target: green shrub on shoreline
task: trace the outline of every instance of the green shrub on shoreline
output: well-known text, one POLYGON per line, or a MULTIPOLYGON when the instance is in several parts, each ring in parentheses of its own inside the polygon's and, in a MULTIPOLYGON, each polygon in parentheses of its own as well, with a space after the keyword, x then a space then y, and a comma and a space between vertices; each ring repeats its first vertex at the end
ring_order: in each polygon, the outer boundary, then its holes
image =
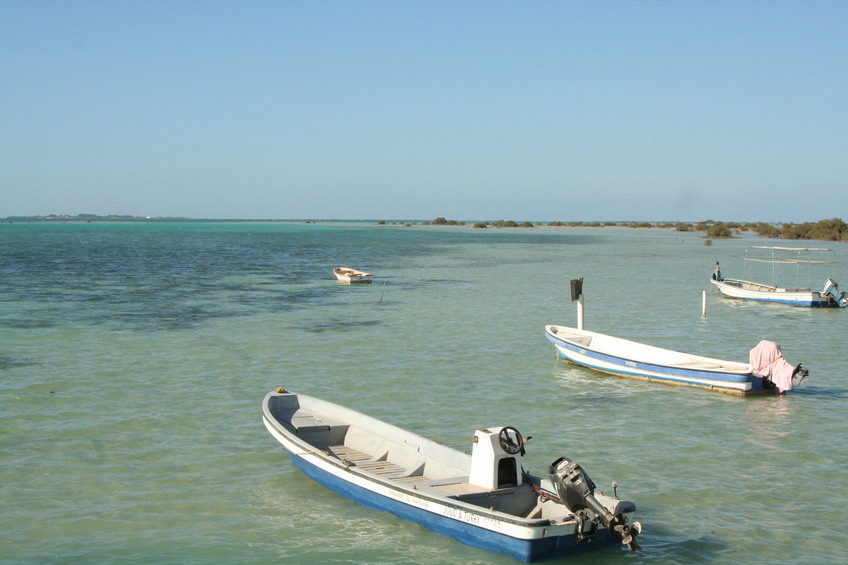
POLYGON ((749 223, 729 223, 708 221, 700 223, 695 226, 696 230, 705 232, 707 237, 719 238, 726 237, 732 237, 736 234, 746 231, 754 232, 763 237, 792 240, 848 241, 848 225, 842 220, 838 218, 798 224, 789 223, 785 224, 749 223))
MULTIPOLYGON (((838 218, 798 224, 789 223, 785 224, 723 222, 708 220, 695 224, 683 222, 670 223, 634 222, 568 222, 554 221, 546 223, 517 222, 512 220, 499 220, 492 222, 474 222, 473 228, 485 228, 490 226, 500 228, 547 226, 552 227, 599 227, 616 226, 638 228, 655 228, 674 229, 678 231, 701 231, 705 233, 705 237, 713 239, 729 238, 744 232, 753 232, 762 237, 796 240, 848 241, 848 224, 838 218)), ((465 225, 465 223, 440 217, 430 222, 424 224, 443 225, 465 225)))

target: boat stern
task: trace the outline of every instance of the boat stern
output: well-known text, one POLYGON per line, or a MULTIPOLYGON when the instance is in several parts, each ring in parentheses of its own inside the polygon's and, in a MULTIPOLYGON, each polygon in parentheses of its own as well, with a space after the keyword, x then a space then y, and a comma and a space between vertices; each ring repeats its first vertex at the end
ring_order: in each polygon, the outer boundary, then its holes
POLYGON ((779 345, 769 340, 761 340, 758 345, 749 351, 749 363, 753 370, 753 374, 763 379, 763 388, 774 388, 780 393, 788 391, 804 382, 809 373, 808 369, 801 364, 791 365, 783 356, 779 345))

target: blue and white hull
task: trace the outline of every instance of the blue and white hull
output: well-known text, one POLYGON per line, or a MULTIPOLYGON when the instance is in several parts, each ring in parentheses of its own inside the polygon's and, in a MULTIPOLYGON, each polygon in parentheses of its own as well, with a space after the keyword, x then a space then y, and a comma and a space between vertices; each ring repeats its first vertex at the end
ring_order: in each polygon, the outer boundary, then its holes
POLYGON ((586 330, 548 324, 545 337, 552 342, 559 357, 571 363, 618 376, 661 382, 669 384, 688 385, 737 394, 745 394, 764 391, 763 378, 754 374, 749 364, 717 359, 668 350, 586 330))
POLYGON ((599 530, 591 544, 577 548, 574 524, 559 526, 546 525, 544 537, 538 527, 495 522, 481 513, 454 505, 446 505, 385 487, 380 488, 368 481, 358 484, 339 473, 337 469, 324 469, 321 465, 289 452, 289 456, 295 466, 317 483, 334 492, 363 506, 380 511, 385 511, 403 519, 417 523, 435 532, 452 537, 468 545, 505 554, 525 562, 532 562, 608 545, 618 545, 606 530, 599 530))
MULTIPOLYGON (((518 471, 511 484, 497 484, 503 480, 503 462, 495 484, 484 486, 470 456, 351 410, 313 398, 281 391, 268 394, 263 404, 264 424, 273 437, 282 444, 293 463, 308 476, 326 488, 364 506, 388 512, 459 540, 469 545, 503 553, 526 562, 537 561, 622 543, 622 539, 614 539, 611 531, 591 520, 585 509, 573 512, 549 497, 555 490, 549 480, 536 478, 518 471), (371 447, 368 460, 363 459, 366 446, 371 447), (518 508, 525 508, 522 515, 513 512, 518 508)), ((597 494, 609 514, 619 516, 636 508, 632 503, 597 494)), ((474 449, 486 443, 484 429, 475 433, 474 449)), ((634 526, 633 537, 638 533, 638 526, 634 526)))

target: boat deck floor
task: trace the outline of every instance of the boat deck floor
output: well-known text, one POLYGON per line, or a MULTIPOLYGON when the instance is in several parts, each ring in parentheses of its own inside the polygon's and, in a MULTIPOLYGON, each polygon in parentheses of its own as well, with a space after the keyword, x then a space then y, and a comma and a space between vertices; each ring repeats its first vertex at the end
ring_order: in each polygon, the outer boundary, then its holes
POLYGON ((448 492, 447 496, 454 498, 483 493, 494 492, 482 487, 468 482, 469 476, 464 476, 434 479, 422 474, 410 474, 410 470, 388 461, 378 456, 373 456, 344 445, 332 445, 327 447, 327 452, 349 466, 353 466, 384 479, 411 485, 417 490, 422 489, 433 488, 448 492))
POLYGON ((383 478, 399 482, 413 482, 430 480, 422 475, 410 475, 409 470, 394 463, 388 461, 378 456, 376 457, 343 445, 336 445, 332 446, 328 446, 328 452, 349 466, 353 466, 383 478))
POLYGON ((528 485, 512 485, 491 489, 470 483, 468 475, 451 477, 429 478, 421 472, 426 469, 425 463, 412 470, 386 460, 386 454, 371 455, 344 445, 328 445, 324 450, 327 454, 340 460, 351 470, 357 469, 383 480, 395 483, 402 488, 406 488, 426 496, 446 498, 524 518, 542 518, 543 512, 539 495, 528 485))

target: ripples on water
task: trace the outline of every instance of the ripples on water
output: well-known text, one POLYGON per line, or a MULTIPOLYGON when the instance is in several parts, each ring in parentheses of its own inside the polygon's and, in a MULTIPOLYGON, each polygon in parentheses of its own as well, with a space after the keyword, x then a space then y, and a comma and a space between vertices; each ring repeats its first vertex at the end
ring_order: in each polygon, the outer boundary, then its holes
MULTIPOLYGON (((484 425, 513 425, 532 437, 524 467, 540 474, 560 454, 576 458, 604 492, 615 479, 621 494, 636 501, 644 528, 641 552, 606 551, 574 560, 579 563, 659 562, 664 563, 832 563, 842 561, 848 494, 845 406, 848 399, 843 340, 848 312, 741 303, 709 296, 707 317, 701 317, 701 293, 717 259, 728 277, 750 241, 729 239, 706 247, 697 235, 655 230, 545 228, 504 230, 355 224, 187 223, 0 225, 0 378, 3 517, 0 550, 11 562, 350 563, 511 563, 511 559, 470 547, 332 495, 296 471, 261 425, 260 402, 266 391, 280 385, 346 404, 460 449, 467 449, 472 430, 484 425), (542 334, 545 323, 574 324, 575 308, 569 301, 568 280, 585 276, 586 327, 684 351, 743 360, 760 338, 775 339, 791 362, 803 361, 812 371, 808 384, 788 395, 744 398, 605 376, 559 362, 542 334), (337 285, 330 270, 343 264, 376 272, 373 285, 337 285)), ((835 244, 843 268, 848 262, 845 244, 835 244)))

